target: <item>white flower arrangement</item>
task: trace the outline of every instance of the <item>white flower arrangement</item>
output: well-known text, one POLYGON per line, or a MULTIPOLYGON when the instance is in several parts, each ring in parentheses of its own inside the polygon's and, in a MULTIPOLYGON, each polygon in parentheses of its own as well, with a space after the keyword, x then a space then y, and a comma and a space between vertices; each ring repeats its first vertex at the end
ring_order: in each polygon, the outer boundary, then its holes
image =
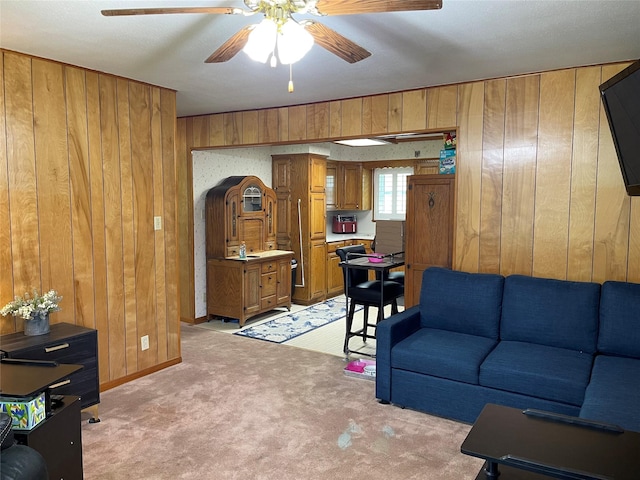
POLYGON ((0 310, 0 314, 4 316, 11 315, 17 316, 27 320, 31 319, 35 316, 44 316, 52 312, 60 311, 59 303, 63 297, 57 295, 57 291, 51 290, 40 296, 35 288, 32 294, 27 293, 22 297, 16 296, 15 299, 7 304, 0 310))

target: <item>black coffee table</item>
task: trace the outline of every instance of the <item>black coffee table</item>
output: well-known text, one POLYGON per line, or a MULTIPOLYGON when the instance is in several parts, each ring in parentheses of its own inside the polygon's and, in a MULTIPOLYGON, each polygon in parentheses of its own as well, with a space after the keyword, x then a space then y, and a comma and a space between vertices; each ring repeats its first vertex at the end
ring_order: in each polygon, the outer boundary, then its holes
POLYGON ((582 419, 535 410, 524 410, 489 404, 482 411, 461 447, 461 453, 485 459, 485 465, 475 480, 493 479, 508 480, 539 480, 553 478, 576 480, 640 480, 640 433, 625 430, 614 425, 587 421, 582 419))

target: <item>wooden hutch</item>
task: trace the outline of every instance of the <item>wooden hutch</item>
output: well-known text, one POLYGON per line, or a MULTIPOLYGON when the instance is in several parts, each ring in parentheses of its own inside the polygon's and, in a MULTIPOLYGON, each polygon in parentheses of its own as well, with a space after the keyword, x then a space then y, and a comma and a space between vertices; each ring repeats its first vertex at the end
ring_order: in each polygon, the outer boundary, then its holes
POLYGON ((278 307, 291 308, 291 262, 294 252, 276 249, 276 196, 273 190, 265 186, 261 180, 254 176, 233 176, 225 179, 207 192, 206 201, 207 310, 207 315, 238 319, 241 328, 248 318, 278 307), (240 246, 244 242, 246 246, 246 259, 239 258, 240 246))

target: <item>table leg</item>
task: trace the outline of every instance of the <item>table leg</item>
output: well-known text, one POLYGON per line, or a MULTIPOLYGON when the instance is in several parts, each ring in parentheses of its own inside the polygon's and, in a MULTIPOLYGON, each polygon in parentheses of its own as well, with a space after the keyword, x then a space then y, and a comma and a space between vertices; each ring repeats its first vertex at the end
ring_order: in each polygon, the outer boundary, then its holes
POLYGON ((490 480, 492 479, 496 479, 498 478, 500 474, 497 463, 488 460, 485 462, 485 466, 484 470, 485 474, 485 478, 490 480))

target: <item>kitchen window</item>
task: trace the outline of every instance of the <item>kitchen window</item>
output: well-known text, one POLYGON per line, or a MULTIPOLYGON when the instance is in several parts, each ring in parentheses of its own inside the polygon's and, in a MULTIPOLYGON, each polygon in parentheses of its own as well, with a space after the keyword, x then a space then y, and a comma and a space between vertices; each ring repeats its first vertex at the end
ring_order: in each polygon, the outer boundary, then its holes
POLYGON ((406 212, 406 198, 407 180, 408 176, 413 175, 413 167, 402 167, 400 168, 379 168, 374 170, 374 220, 405 220, 406 212))

